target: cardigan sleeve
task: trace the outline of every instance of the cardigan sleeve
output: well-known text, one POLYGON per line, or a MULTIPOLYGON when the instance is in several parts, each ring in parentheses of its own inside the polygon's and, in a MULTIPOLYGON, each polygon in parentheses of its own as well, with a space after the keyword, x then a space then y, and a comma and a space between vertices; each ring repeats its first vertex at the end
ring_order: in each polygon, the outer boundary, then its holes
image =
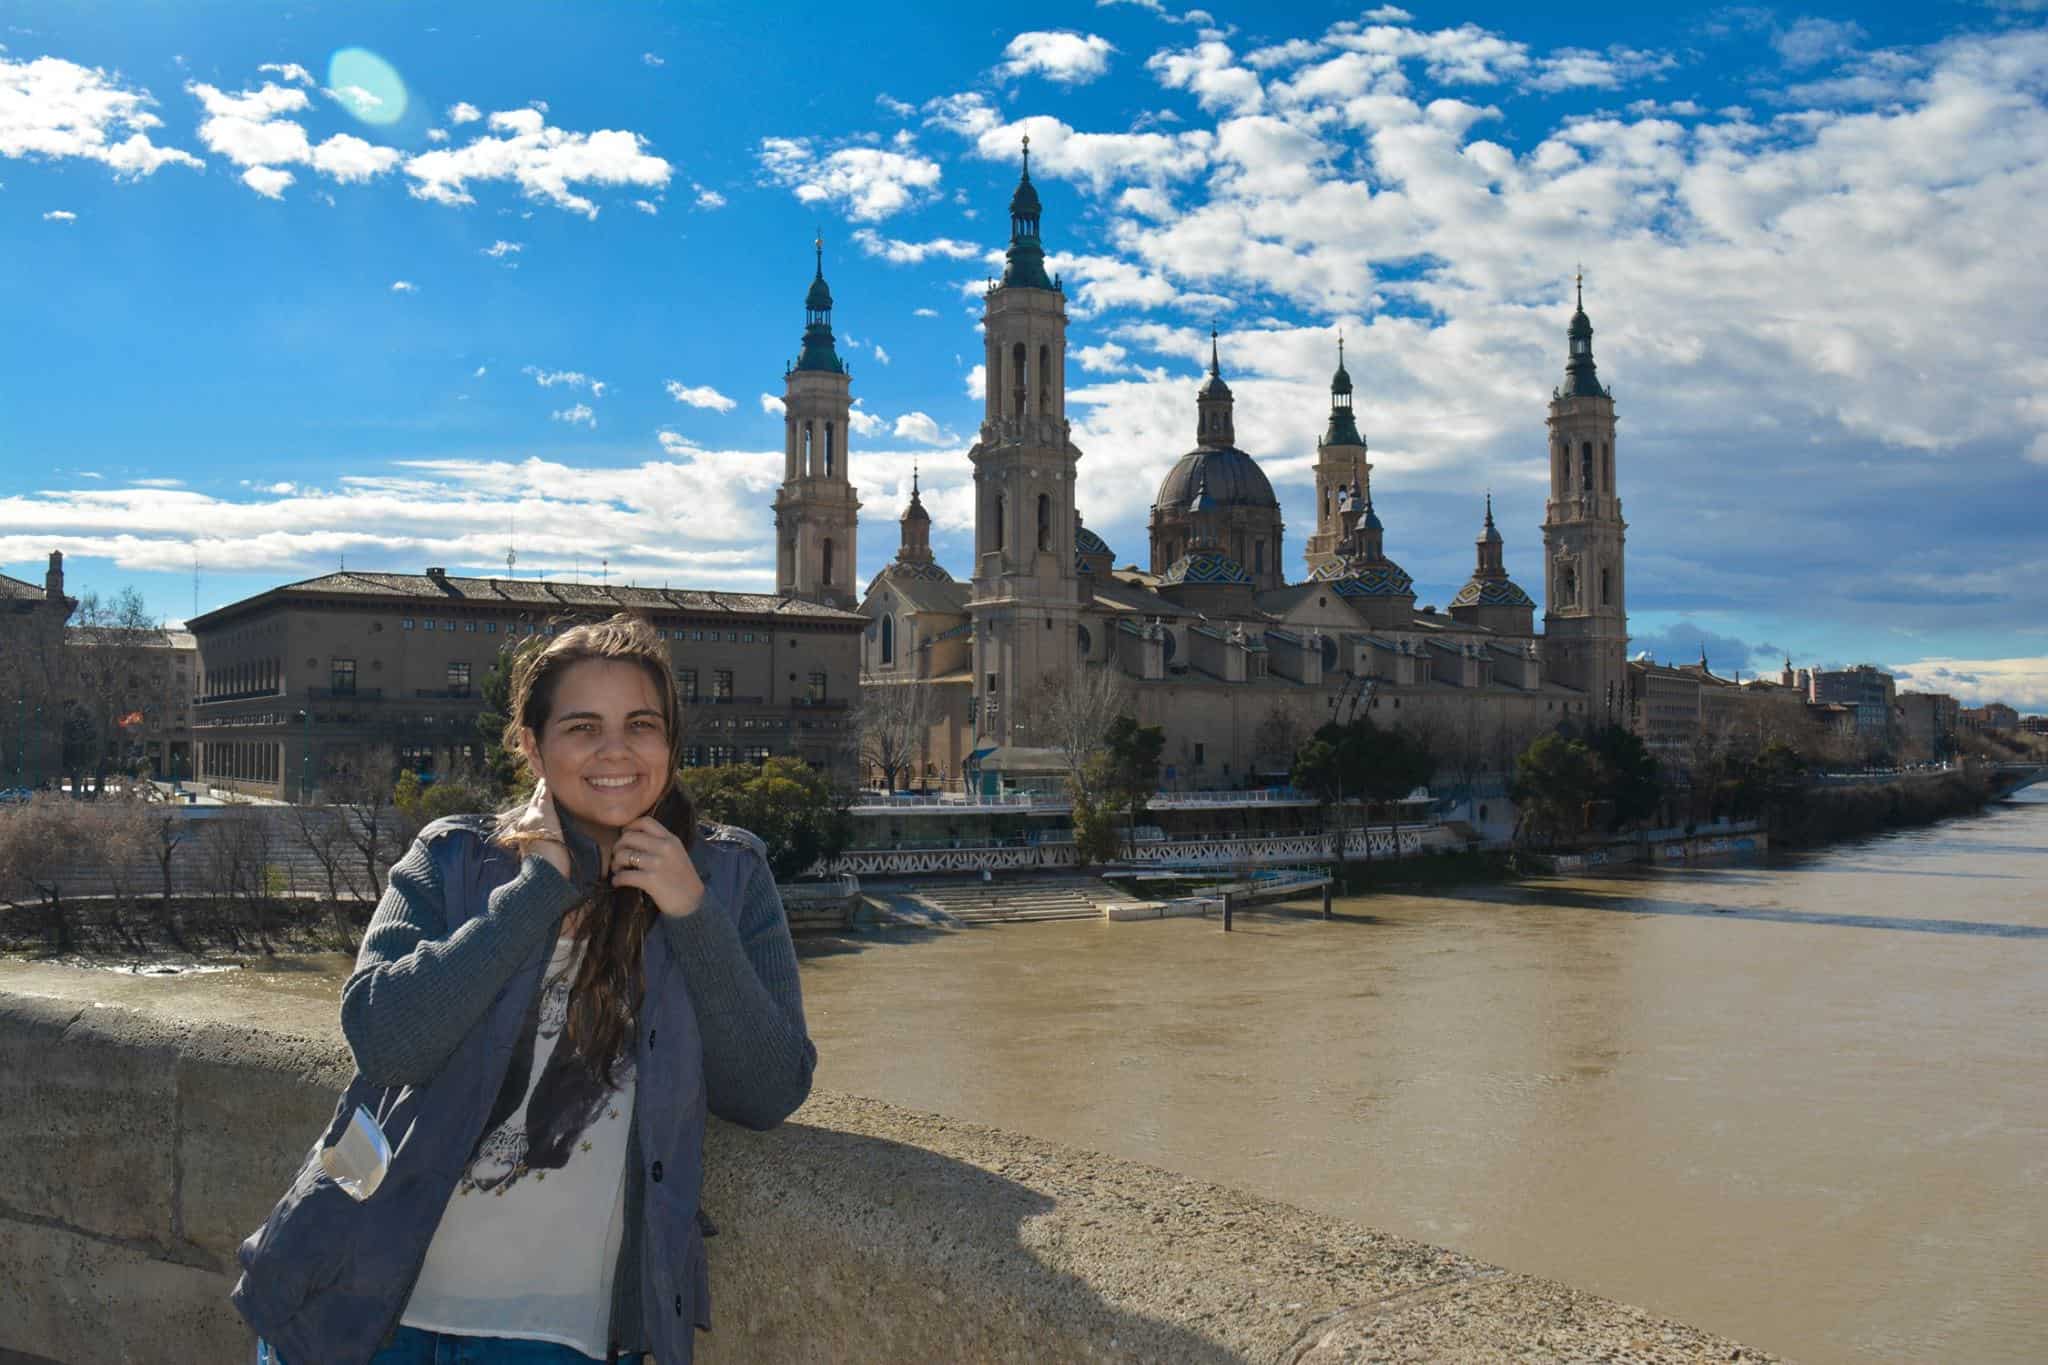
POLYGON ((422 838, 393 869, 361 945, 355 969, 342 989, 341 1026, 360 1073, 377 1085, 421 1085, 432 1079, 520 964, 583 894, 542 857, 527 855, 516 878, 492 891, 485 909, 449 933, 445 893, 428 839, 422 838))
POLYGON ((817 1053, 805 1025, 796 957, 782 904, 770 868, 758 852, 749 847, 741 854, 749 863, 737 915, 728 916, 707 905, 686 916, 660 917, 689 985, 702 1036, 708 1108, 716 1116, 758 1131, 773 1128, 802 1105, 810 1091, 817 1053))

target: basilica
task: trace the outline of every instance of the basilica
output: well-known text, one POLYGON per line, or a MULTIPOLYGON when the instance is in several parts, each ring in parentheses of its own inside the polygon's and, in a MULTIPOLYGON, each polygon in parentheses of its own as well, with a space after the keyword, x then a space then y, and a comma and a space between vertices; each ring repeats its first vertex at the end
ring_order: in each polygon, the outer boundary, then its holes
POLYGON ((1622 717, 1627 683, 1623 512, 1616 492, 1615 403, 1597 377, 1583 300, 1570 318, 1565 379, 1549 401, 1543 609, 1507 573, 1504 540, 1486 500, 1471 577, 1445 609, 1417 603, 1413 582, 1394 557, 1371 483, 1372 466, 1339 341, 1327 426, 1314 463, 1316 525, 1304 542, 1304 574, 1290 582, 1282 508, 1257 460, 1238 445, 1233 398, 1213 335, 1208 375, 1193 396, 1194 443, 1161 481, 1151 508, 1144 564, 1126 563, 1085 524, 1075 499, 1077 450, 1065 411, 1068 319, 1062 281, 1048 275, 1028 146, 1011 210, 1005 272, 984 295, 985 412, 974 447, 975 553, 959 577, 936 561, 916 481, 901 517, 897 555, 855 596, 857 500, 847 445, 851 384, 833 343, 830 293, 820 264, 808 298, 802 352, 787 372, 785 476, 775 502, 780 593, 863 613, 862 690, 918 685, 929 689, 931 734, 912 781, 933 785, 1029 783, 1051 771, 1032 717, 1046 690, 1091 669, 1121 676, 1137 720, 1166 730, 1164 785, 1171 789, 1239 788, 1285 778, 1296 746, 1324 721, 1369 713, 1377 723, 1421 730, 1453 777, 1502 773, 1532 736, 1560 724, 1622 717))

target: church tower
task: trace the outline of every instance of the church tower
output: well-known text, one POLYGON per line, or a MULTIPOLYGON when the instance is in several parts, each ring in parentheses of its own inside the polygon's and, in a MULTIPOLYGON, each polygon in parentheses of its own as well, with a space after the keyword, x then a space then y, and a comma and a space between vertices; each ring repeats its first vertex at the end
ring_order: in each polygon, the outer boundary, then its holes
POLYGON ((1010 206, 1012 234, 1002 280, 984 295, 985 413, 977 442, 969 452, 975 483, 975 555, 970 608, 974 621, 976 729, 979 745, 1027 742, 1018 728, 1020 703, 1049 677, 1069 677, 1078 667, 1079 588, 1075 558, 1075 477, 1080 451, 1070 442, 1063 393, 1067 318, 1062 284, 1046 274, 1040 231, 1041 202, 1029 177, 1029 146, 1026 138, 1022 173, 1010 206))
POLYGON ((806 323, 801 354, 786 372, 784 401, 786 418, 785 476, 774 503, 778 547, 777 593, 852 610, 855 606, 858 495, 849 480, 850 378, 835 348, 831 324, 832 297, 822 272, 822 239, 816 241, 817 270, 806 299, 806 323))
POLYGON ((1327 430, 1318 443, 1315 470, 1317 519, 1316 531, 1306 541, 1305 556, 1310 575, 1341 558, 1339 548, 1346 534, 1342 497, 1347 488, 1369 493, 1370 464, 1367 459, 1367 445, 1354 420, 1352 382, 1344 363, 1342 338, 1339 334, 1339 364, 1331 384, 1332 405, 1327 430))
POLYGON ((1544 663, 1547 678, 1584 691, 1589 719, 1622 723, 1627 714, 1624 524, 1616 482, 1614 400, 1598 381, 1592 349, 1593 327, 1583 308, 1582 286, 1570 324, 1566 382, 1554 392, 1547 423, 1550 436, 1550 489, 1544 525, 1545 569, 1544 663))

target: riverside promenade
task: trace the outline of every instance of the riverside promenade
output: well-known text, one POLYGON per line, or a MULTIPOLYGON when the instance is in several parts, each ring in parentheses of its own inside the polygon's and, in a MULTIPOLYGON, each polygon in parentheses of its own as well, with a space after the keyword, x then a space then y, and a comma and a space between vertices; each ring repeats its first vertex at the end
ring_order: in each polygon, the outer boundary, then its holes
MULTIPOLYGON (((783 1127, 763 1135, 712 1122, 703 1205, 721 1230, 709 1243, 715 1329, 698 1340, 704 1362, 1240 1361, 1327 1365, 1342 1361, 1766 1361, 1772 1356, 1555 1282, 1168 1171, 850 1095, 819 1092, 783 1127)), ((238 1241, 259 1223, 328 1118, 349 1066, 330 1003, 299 992, 165 991, 144 977, 0 962, 0 1184, 0 1350, 79 1365, 118 1362, 204 1365, 247 1358, 251 1339, 225 1302, 238 1241)))

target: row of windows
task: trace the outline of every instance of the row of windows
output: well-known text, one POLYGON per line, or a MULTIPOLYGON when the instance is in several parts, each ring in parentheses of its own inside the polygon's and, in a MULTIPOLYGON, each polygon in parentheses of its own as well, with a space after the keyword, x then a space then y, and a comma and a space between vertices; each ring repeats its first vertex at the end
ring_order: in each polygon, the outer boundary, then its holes
POLYGON ((773 754, 768 746, 757 745, 745 746, 714 745, 710 746, 686 746, 682 754, 685 767, 727 766, 739 761, 756 764, 764 763, 773 754))
MULTIPOLYGON (((656 627, 655 632, 658 637, 676 641, 715 642, 721 639, 731 643, 771 643, 771 637, 767 632, 710 630, 656 627)), ((456 633, 458 622, 429 619, 402 618, 401 625, 402 630, 442 631, 446 633, 456 633)), ((558 631, 553 624, 515 623, 507 624, 506 634, 516 636, 554 636, 558 631)), ((461 623, 460 628, 468 633, 498 634, 498 622, 469 620, 461 623)), ((829 541, 827 555, 829 564, 829 541)))

